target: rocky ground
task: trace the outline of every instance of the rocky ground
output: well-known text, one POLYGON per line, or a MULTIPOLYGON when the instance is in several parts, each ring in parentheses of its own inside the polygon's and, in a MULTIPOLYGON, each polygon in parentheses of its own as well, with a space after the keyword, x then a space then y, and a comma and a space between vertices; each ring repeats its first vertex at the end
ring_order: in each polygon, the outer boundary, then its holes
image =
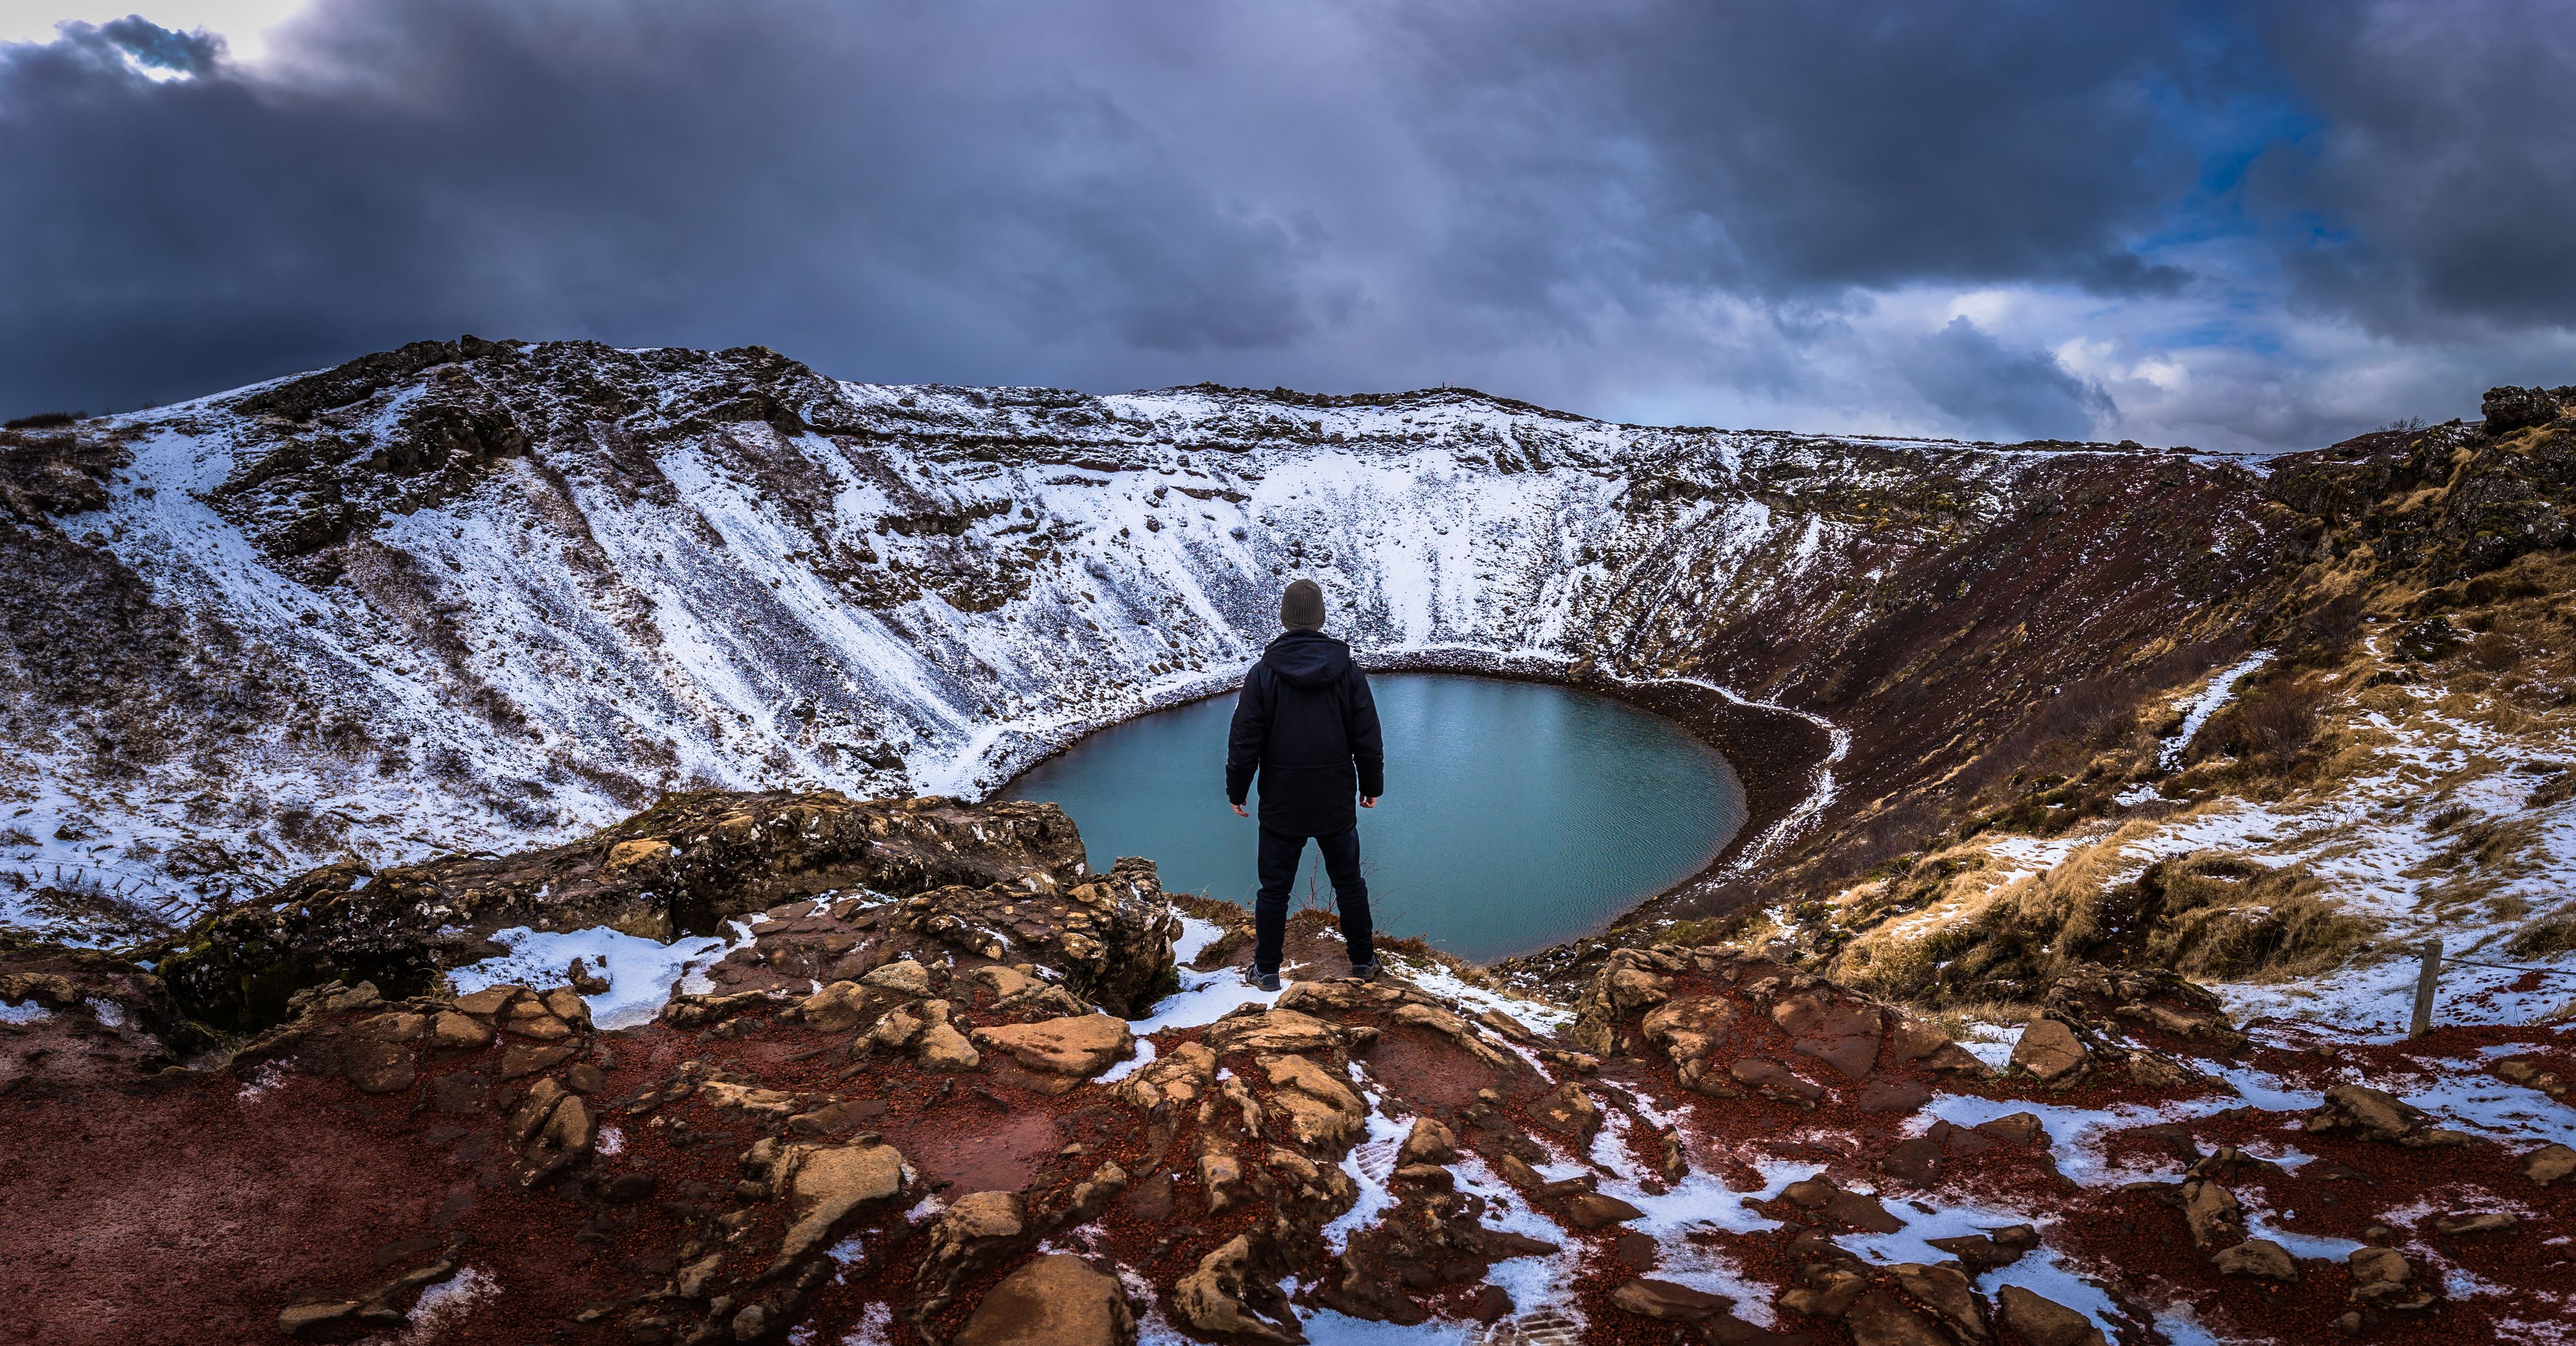
POLYGON ((0 1315, 44 1343, 282 1339, 469 1342, 1699 1341, 2065 1346, 2091 1341, 2554 1340, 2570 1323, 2576 1119, 2560 1104, 2576 1055, 2556 1029, 2464 1027, 2377 1047, 2283 1023, 2241 1023, 2181 978, 2078 966, 2052 984, 2009 1055, 1979 1054, 1912 1012, 1742 948, 1665 946, 1611 954, 1570 1009, 1495 994, 1483 974, 1411 949, 1377 982, 1348 980, 1327 922, 1299 918, 1283 993, 1249 987, 1244 915, 1220 902, 1167 899, 1142 861, 1095 875, 1052 807, 787 797, 671 806, 578 848, 301 884, 258 920, 212 917, 143 962, 21 943, 0 979, 0 1131, 14 1164, 0 1246, 0 1315), (603 960, 495 983, 497 921, 639 921, 639 892, 741 894, 708 916, 742 932, 666 986, 618 988, 603 960), (374 929, 369 949, 420 951, 408 984, 352 983, 309 964, 283 1003, 224 996, 215 979, 291 917, 302 931, 374 929), (394 905, 354 920, 353 896, 405 893, 414 941, 394 905), (690 887, 665 868, 696 861, 724 883, 690 887), (643 990, 649 1019, 601 1022, 643 990))

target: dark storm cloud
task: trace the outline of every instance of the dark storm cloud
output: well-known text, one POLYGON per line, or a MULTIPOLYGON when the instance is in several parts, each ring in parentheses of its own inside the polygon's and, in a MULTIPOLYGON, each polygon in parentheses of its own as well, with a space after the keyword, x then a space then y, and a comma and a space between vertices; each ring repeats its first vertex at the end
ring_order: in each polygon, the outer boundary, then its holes
MULTIPOLYGON (((274 35, 260 65, 233 64, 216 41, 130 19, 0 51, 0 412, 183 397, 429 335, 592 336, 625 344, 771 344, 843 377, 1132 387, 1201 379, 1342 389, 1459 381, 1596 412, 1720 420, 1731 407, 1798 422, 2014 435, 2115 428, 2129 393, 2057 362, 2067 334, 1924 310, 1907 296, 1946 288, 2077 297, 2141 359, 2166 340, 2235 342, 2248 278, 2281 277, 2318 321, 2390 324, 2415 311, 2510 332, 2566 325, 2567 231, 2481 215, 2481 201, 2564 221, 2567 34, 2564 4, 2456 8, 2432 38, 2381 15, 2269 23, 2198 5, 1529 3, 1274 6, 497 0, 326 0, 274 35)), ((2300 436, 2350 410, 2272 407, 2274 435, 2300 436)), ((2171 423, 2232 417, 2231 403, 2191 392, 2171 423)))
POLYGON ((2443 5, 2324 7, 2268 29, 2292 88, 2318 112, 2319 132, 2271 149, 2256 164, 2257 199, 2273 214, 2290 264, 2313 302, 2359 313, 2386 331, 2429 320, 2504 325, 2576 323, 2576 6, 2544 0, 2508 0, 2461 9, 2443 5))
POLYGON ((1458 110, 1440 126, 1453 157, 1487 160, 1504 196, 1527 195, 1526 136, 1558 129, 1553 163, 1579 167, 1633 238, 1641 271, 1659 280, 1780 291, 1929 280, 2065 281, 2102 289, 2171 288, 2181 273, 2141 262, 2127 247, 2194 179, 2196 157, 2159 124, 2160 88, 2196 67, 2160 8, 1929 2, 1895 6, 1862 2, 1776 6, 1531 4, 1447 14, 1443 27, 1416 21, 1440 76, 1433 92, 1458 110))
POLYGON ((2104 390, 2070 373, 2049 353, 2011 350, 1963 316, 1895 355, 1896 366, 1929 403, 1960 424, 1995 427, 2000 433, 2027 438, 2091 439, 2116 410, 2104 390))

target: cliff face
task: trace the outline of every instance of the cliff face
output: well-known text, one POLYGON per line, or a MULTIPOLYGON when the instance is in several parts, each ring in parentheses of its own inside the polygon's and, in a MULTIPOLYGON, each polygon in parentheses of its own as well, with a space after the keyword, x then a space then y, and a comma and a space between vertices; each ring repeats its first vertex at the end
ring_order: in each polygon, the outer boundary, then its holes
POLYGON ((2297 539, 2298 520, 2237 467, 2102 446, 1977 446, 1613 426, 1458 391, 1337 399, 1204 388, 1118 396, 838 383, 761 348, 713 353, 471 341, 421 344, 253 390, 104 421, 12 432, 0 566, 11 581, 0 667, 13 760, 0 787, 23 801, 0 856, 39 882, 16 895, 15 921, 65 935, 118 918, 134 928, 338 859, 371 864, 572 839, 676 789, 838 788, 854 796, 979 792, 1085 728, 1228 683, 1271 631, 1276 587, 1296 573, 1324 583, 1340 630, 1381 661, 1521 668, 1693 703, 1774 799, 1747 843, 1775 863, 1802 839, 1899 809, 1968 746, 2006 733, 2067 682, 2166 655, 2196 674, 2297 539), (1732 710, 1726 693, 1651 679, 1693 679, 1806 716, 1732 710))

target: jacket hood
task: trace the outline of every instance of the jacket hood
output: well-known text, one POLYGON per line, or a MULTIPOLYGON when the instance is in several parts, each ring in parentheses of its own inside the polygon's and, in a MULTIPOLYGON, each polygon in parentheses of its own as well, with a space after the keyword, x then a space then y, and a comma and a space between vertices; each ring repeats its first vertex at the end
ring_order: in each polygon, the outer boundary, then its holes
POLYGON ((1341 641, 1312 631, 1291 631, 1273 640, 1266 649, 1262 662, 1289 684, 1302 690, 1315 690, 1332 685, 1347 674, 1353 664, 1347 646, 1341 641))

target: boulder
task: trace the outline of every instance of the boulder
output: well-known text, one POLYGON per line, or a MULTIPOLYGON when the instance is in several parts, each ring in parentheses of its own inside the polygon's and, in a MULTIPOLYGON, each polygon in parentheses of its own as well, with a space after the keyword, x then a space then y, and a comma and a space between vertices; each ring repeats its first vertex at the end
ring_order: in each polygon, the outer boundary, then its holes
POLYGON ((1971 1128, 1975 1133, 1994 1142, 2017 1147, 2026 1147, 2036 1142, 2044 1142, 2047 1138, 2042 1119, 2035 1113, 2021 1111, 1990 1119, 1971 1128))
POLYGON ((460 1012, 440 1010, 432 1019, 427 1043, 434 1048, 448 1050, 473 1050, 488 1046, 495 1039, 494 1031, 488 1025, 460 1012))
POLYGON ((935 1240, 956 1240, 960 1243, 983 1238, 1009 1238, 1019 1232, 1024 1213, 1018 1192, 969 1192, 947 1206, 935 1228, 935 1240))
POLYGON ((2015 1262, 2038 1242, 2036 1232, 2030 1225, 2015 1225, 1980 1234, 1930 1239, 1926 1241, 1929 1246, 1954 1256, 1971 1275, 1979 1275, 1988 1270, 2015 1262))
POLYGON ((539 1133, 554 1110, 569 1094, 558 1081, 550 1077, 538 1080, 521 1095, 508 1114, 504 1134, 506 1143, 514 1149, 523 1146, 539 1133))
MULTIPOLYGON (((613 989, 613 983, 603 976, 594 974, 585 964, 583 958, 575 957, 568 964, 566 974, 568 984, 575 993, 584 996, 603 995, 613 989)), ((604 970, 606 963, 603 957, 599 964, 604 970)))
POLYGON ((969 1071, 979 1068, 982 1059, 967 1037, 945 1021, 926 1026, 916 1044, 916 1059, 924 1069, 942 1072, 969 1071))
POLYGON ((988 1291, 955 1340, 955 1346, 1129 1346, 1136 1338, 1136 1323, 1118 1279, 1102 1273, 1078 1256, 1053 1252, 1032 1259, 988 1291))
POLYGON ((2378 1305, 2412 1298, 2415 1293, 2410 1287, 2413 1277, 2412 1268, 2403 1255, 2394 1249, 2382 1247, 2363 1247, 2348 1255, 2347 1263, 2352 1279, 2349 1301, 2356 1305, 2378 1305))
POLYGON ((2087 1062, 2088 1052, 2083 1042, 2069 1026, 2042 1013, 2029 1019, 2008 1063, 2011 1068, 2023 1070, 2045 1086, 2071 1081, 2087 1062))
MULTIPOLYGON (((1941 1156, 1939 1143, 1928 1137, 1914 1137, 1890 1147, 1880 1161, 1879 1168, 1890 1177, 1911 1186, 1926 1187, 1936 1181, 1940 1170, 1941 1156)), ((1933 1246, 1940 1247, 1944 1240, 1934 1240, 1933 1246)))
POLYGON ((390 1093, 408 1089, 415 1081, 415 1066, 412 1051, 400 1043, 359 1036, 344 1043, 341 1050, 342 1071, 352 1086, 364 1093, 390 1093))
POLYGON ((1820 1176, 1790 1183, 1783 1189, 1782 1199, 1801 1209, 1816 1212, 1827 1222, 1841 1224, 1874 1233, 1892 1233, 1904 1228, 1904 1222, 1886 1210, 1875 1197, 1843 1189, 1831 1180, 1820 1176))
POLYGON ((546 1009, 552 1016, 575 1029, 588 1029, 591 1025, 588 1005, 579 992, 569 987, 557 987, 546 992, 542 998, 546 1009))
POLYGON ((2473 1138, 2459 1131, 2431 1126, 2429 1114, 2389 1093, 2363 1085, 2346 1083, 2325 1090, 2320 1108, 2306 1119, 2305 1128, 2311 1132, 2343 1134, 2355 1138, 2400 1144, 2413 1148, 2434 1148, 2469 1144, 2473 1138))
POLYGON ((1784 997, 1772 1006, 1771 1015, 1775 1024, 1792 1039, 1791 1052, 1823 1062, 1848 1078, 1857 1080, 1868 1074, 1876 1063, 1883 1021, 1875 1007, 1850 1003, 1810 991, 1784 997))
POLYGON ((931 967, 915 959, 906 958, 891 961, 866 973, 859 980, 863 986, 911 999, 924 999, 937 994, 931 967))
POLYGON ((1692 997, 1668 1002, 1649 1012, 1641 1022, 1639 1031, 1646 1041, 1664 1049, 1678 1061, 1701 1056, 1728 1036, 1738 1011, 1732 1001, 1721 997, 1692 997))
POLYGON ((458 1012, 486 1019, 498 1016, 518 997, 532 993, 526 987, 517 985, 499 985, 489 987, 458 997, 455 1002, 458 1012))
POLYGON ((1215 1054, 1202 1043, 1186 1042, 1170 1049, 1129 1075, 1118 1088, 1138 1110, 1149 1115, 1164 1114, 1177 1109, 1190 1108, 1213 1087, 1217 1064, 1215 1054))
POLYGON ((2246 1227, 2240 1204, 2229 1189, 2213 1181, 2192 1178, 2181 1185, 2182 1209, 2195 1245, 2205 1252, 2234 1245, 2244 1239, 2246 1227))
POLYGON ((1558 1207, 1569 1224, 1579 1229, 1592 1230, 1639 1218, 1643 1213, 1639 1208, 1619 1198, 1595 1192, 1575 1192, 1563 1198, 1558 1207))
POLYGON ((1272 1004, 1273 1008, 1314 1015, 1347 1013, 1372 1006, 1387 1007, 1403 1002, 1411 988, 1402 983, 1390 981, 1366 983, 1348 979, 1293 982, 1272 1004))
POLYGON ((1983 1061, 1953 1040, 1935 1024, 1899 1013, 1888 1033, 1888 1051, 1892 1060, 1900 1064, 1913 1064, 1934 1072, 1980 1076, 1992 1073, 1983 1061))
POLYGON ((1569 1080, 1528 1104, 1529 1114, 1542 1125, 1574 1140, 1578 1146, 1588 1146, 1602 1124, 1600 1109, 1582 1088, 1569 1080))
POLYGON ((1201 1155, 1198 1164, 1198 1176, 1205 1193, 1210 1214, 1221 1213, 1240 1201, 1242 1194, 1242 1175, 1240 1165, 1235 1156, 1219 1151, 1211 1151, 1201 1155))
POLYGON ((1851 1099, 1855 1106, 1867 1111, 1898 1113, 1912 1113, 1931 1100, 1930 1091, 1910 1080, 1880 1075, 1867 1080, 1852 1090, 1851 1099))
POLYGON ((1442 1165, 1423 1163, 1399 1164, 1393 1172, 1391 1181, 1397 1184, 1438 1191, 1449 1191, 1455 1189, 1455 1176, 1442 1165))
POLYGON ((591 1149, 596 1137, 595 1120, 587 1104, 578 1095, 567 1095, 554 1107, 537 1133, 521 1147, 520 1186, 533 1187, 591 1149))
POLYGON ((1457 1159, 1456 1138, 1449 1128, 1435 1118, 1421 1115, 1415 1119, 1399 1151, 1399 1163, 1444 1165, 1457 1159))
POLYGON ((1312 1148, 1339 1148, 1357 1137, 1367 1113, 1361 1101, 1348 1085, 1301 1055, 1263 1056, 1256 1061, 1275 1087, 1269 1101, 1272 1115, 1284 1124, 1300 1145, 1312 1148))
POLYGON ((899 1006, 884 1013, 864 1036, 863 1041, 870 1047, 887 1050, 907 1050, 917 1041, 927 1026, 926 1018, 910 1006, 899 1006))
POLYGON ((1696 1322, 1728 1311, 1734 1302, 1731 1298, 1694 1289, 1664 1280, 1639 1277, 1619 1287, 1611 1296, 1612 1305, 1626 1312, 1663 1321, 1696 1322))
POLYGON ((975 1028, 971 1036, 975 1046, 1003 1053, 1027 1069, 1077 1080, 1094 1076, 1133 1052, 1133 1036, 1126 1021, 1107 1014, 1097 1013, 1073 1017, 1044 1020, 1033 1023, 975 1028))
POLYGON ((2480 401, 2486 429, 2491 433, 2502 434, 2551 422, 2560 413, 2557 401, 2547 389, 2535 387, 2500 386, 2487 390, 2480 401))
POLYGON ((2297 1268, 2294 1260, 2283 1246, 2269 1239, 2253 1238, 2224 1249, 2212 1257, 2212 1264, 2220 1274, 2285 1282, 2297 1280, 2297 1268))
POLYGON ((2436 1218, 2433 1223, 2434 1230, 2441 1235, 2456 1236, 2505 1232, 2518 1227, 2521 1222, 2517 1216, 2508 1213, 2491 1212, 2451 1212, 2436 1218))
POLYGON ((1409 1002, 1397 1006, 1389 1012, 1388 1019, 1393 1024, 1423 1029, 1447 1039, 1488 1065, 1502 1067, 1507 1065, 1503 1054, 1483 1038, 1471 1024, 1446 1010, 1433 1006, 1409 1002))
POLYGON ((2562 1144, 2552 1143, 2533 1150, 2524 1157, 2521 1167, 2522 1175, 2544 1188, 2576 1172, 2576 1150, 2562 1144))
POLYGON ((1670 997, 1671 979, 1637 966, 1615 966, 1607 973, 1604 984, 1609 999, 1616 1009, 1628 1012, 1646 1010, 1663 1003, 1670 997))
POLYGON ((891 1201, 901 1195, 907 1183, 907 1166, 898 1150, 881 1143, 858 1143, 833 1146, 798 1145, 789 1147, 782 1165, 788 1175, 786 1186, 791 1221, 775 1260, 781 1264, 796 1260, 824 1245, 842 1220, 864 1206, 891 1201))
POLYGON ((1991 1340, 1983 1302, 1966 1276, 1950 1266, 1904 1263, 1890 1268, 1903 1292, 1920 1305, 1931 1310, 1961 1339, 1978 1343, 1991 1340))
POLYGON ((1860 1294, 1842 1316, 1842 1322, 1851 1335, 1854 1346, 1956 1346, 1952 1335, 1883 1290, 1869 1289, 1860 1294))
POLYGON ((573 1056, 579 1049, 577 1045, 569 1042, 546 1044, 512 1041, 505 1047, 500 1064, 499 1077, 504 1080, 516 1079, 550 1069, 573 1056))
POLYGON ((697 1097, 709 1106, 734 1109, 757 1118, 784 1118, 799 1112, 800 1104, 798 1095, 719 1080, 708 1080, 697 1086, 697 1097))
POLYGON ((866 1017, 865 993, 859 983, 845 980, 833 982, 799 1003, 800 1018, 810 1027, 827 1034, 854 1031, 866 1017))
POLYGON ((1207 1255, 1173 1287, 1170 1306, 1175 1316, 1196 1331, 1222 1337, 1231 1336, 1257 1342, 1286 1344, 1306 1341, 1284 1296, 1272 1281, 1254 1273, 1255 1249, 1249 1235, 1239 1235, 1207 1255))
POLYGON ((1769 1098, 1794 1104, 1803 1108, 1812 1108, 1824 1095, 1824 1089, 1799 1076, 1780 1063, 1767 1057, 1743 1057, 1731 1064, 1728 1073, 1735 1081, 1769 1098))
POLYGON ((2020 1286, 2005 1285, 1995 1295, 1997 1314, 2002 1323, 2032 1346, 2108 1346, 2103 1331, 2084 1314, 2020 1286))

